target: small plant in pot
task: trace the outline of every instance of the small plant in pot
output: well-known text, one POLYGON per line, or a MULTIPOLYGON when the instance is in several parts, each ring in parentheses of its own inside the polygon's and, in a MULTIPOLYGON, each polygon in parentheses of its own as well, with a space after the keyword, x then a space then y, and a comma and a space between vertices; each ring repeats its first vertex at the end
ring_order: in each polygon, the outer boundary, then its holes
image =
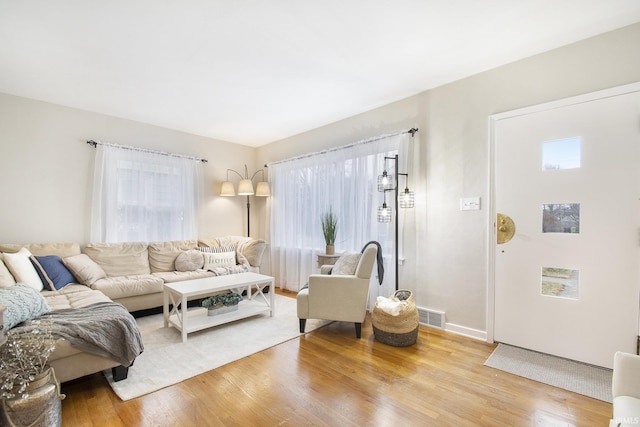
POLYGON ((221 294, 211 296, 204 299, 201 304, 203 307, 208 309, 208 315, 212 316, 236 310, 238 309, 238 303, 242 301, 243 297, 239 294, 232 292, 221 294))
POLYGON ((326 246, 325 251, 326 255, 333 255, 335 252, 335 246, 334 246, 337 233, 337 222, 338 220, 337 215, 333 213, 331 205, 328 211, 322 214, 321 218, 322 228, 326 246))

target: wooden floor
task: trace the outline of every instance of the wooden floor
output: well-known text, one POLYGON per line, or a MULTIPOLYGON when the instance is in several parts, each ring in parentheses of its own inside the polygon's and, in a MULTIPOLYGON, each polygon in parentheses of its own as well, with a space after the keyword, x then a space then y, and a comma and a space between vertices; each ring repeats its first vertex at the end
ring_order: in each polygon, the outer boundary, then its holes
POLYGON ((154 393, 124 403, 115 395, 100 373, 63 384, 62 391, 67 396, 63 403, 63 426, 282 426, 582 426, 608 426, 612 405, 483 366, 495 346, 483 342, 421 326, 417 344, 405 348, 391 347, 374 340, 369 316, 363 326, 362 339, 356 339, 353 324, 335 322, 318 330, 154 393))

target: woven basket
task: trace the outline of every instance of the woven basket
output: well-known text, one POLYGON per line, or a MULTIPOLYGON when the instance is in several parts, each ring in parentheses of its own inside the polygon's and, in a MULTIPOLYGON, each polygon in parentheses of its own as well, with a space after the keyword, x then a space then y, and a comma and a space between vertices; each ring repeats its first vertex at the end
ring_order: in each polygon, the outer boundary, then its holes
POLYGON ((372 321, 375 338, 382 343, 393 346, 401 347, 413 345, 417 340, 419 325, 419 317, 414 298, 412 292, 408 290, 398 290, 391 296, 399 300, 408 302, 406 306, 402 307, 398 316, 392 316, 381 309, 376 305, 373 310, 372 315, 372 321))

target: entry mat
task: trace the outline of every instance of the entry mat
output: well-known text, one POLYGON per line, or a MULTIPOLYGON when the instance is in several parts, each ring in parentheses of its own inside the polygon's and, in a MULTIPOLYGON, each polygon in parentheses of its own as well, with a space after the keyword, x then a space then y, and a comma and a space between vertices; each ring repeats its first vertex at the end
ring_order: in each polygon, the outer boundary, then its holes
POLYGON ((486 361, 484 365, 523 377, 610 403, 612 402, 612 370, 542 353, 500 343, 486 361))

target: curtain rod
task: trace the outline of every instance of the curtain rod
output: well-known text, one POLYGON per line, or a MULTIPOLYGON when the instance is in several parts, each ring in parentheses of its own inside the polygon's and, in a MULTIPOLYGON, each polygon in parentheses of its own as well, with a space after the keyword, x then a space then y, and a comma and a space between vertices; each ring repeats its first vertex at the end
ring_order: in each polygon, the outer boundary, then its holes
POLYGON ((119 148, 150 153, 169 156, 182 158, 200 161, 204 163, 208 163, 207 159, 191 156, 179 154, 171 153, 148 149, 123 145, 106 143, 99 141, 89 140, 85 142, 95 148, 98 144, 102 145, 119 148))
POLYGON ((359 141, 342 146, 328 149, 317 152, 310 153, 286 159, 267 163, 263 166, 268 168, 268 166, 287 162, 301 159, 323 154, 336 151, 353 147, 359 145, 369 143, 383 139, 400 135, 406 133, 410 133, 412 137, 418 132, 419 128, 411 128, 411 129, 393 134, 382 135, 359 141))

